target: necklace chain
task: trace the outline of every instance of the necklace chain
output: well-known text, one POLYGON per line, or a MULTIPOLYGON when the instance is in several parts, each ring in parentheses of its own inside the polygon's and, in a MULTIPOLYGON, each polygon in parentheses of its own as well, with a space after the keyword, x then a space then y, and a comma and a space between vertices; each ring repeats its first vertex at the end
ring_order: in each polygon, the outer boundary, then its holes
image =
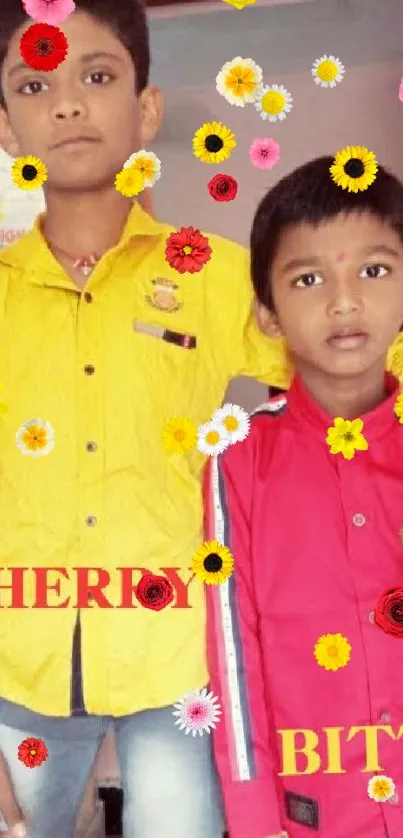
POLYGON ((51 247, 67 258, 72 262, 73 268, 80 271, 84 276, 88 276, 99 261, 102 256, 92 252, 86 256, 78 257, 78 258, 74 256, 49 240, 48 242, 51 247))

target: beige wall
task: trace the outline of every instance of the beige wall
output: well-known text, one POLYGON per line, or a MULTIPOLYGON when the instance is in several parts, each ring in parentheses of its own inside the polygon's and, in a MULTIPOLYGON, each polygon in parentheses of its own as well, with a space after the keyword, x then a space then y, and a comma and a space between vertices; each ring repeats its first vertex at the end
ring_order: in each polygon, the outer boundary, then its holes
POLYGON ((307 72, 303 75, 281 75, 280 81, 293 95, 295 106, 283 122, 271 123, 262 120, 253 106, 243 109, 229 106, 218 94, 213 83, 210 88, 169 90, 165 95, 166 117, 160 140, 152 147, 162 161, 163 174, 153 190, 153 200, 158 217, 177 224, 190 224, 247 243, 254 210, 263 193, 281 177, 305 161, 318 155, 332 153, 349 144, 365 144, 375 152, 379 160, 403 177, 403 157, 402 142, 403 106, 397 97, 399 82, 403 72, 403 60, 390 63, 347 67, 344 81, 333 89, 322 89, 314 84, 310 75, 311 57, 307 57, 307 72), (229 160, 219 165, 209 165, 199 162, 192 153, 192 135, 204 121, 221 120, 235 132, 238 145, 229 160), (269 172, 256 169, 248 160, 248 147, 255 136, 271 136, 280 144, 281 158, 277 166, 269 172), (215 202, 208 193, 206 183, 219 170, 238 178, 239 190, 236 200, 227 204, 215 202))

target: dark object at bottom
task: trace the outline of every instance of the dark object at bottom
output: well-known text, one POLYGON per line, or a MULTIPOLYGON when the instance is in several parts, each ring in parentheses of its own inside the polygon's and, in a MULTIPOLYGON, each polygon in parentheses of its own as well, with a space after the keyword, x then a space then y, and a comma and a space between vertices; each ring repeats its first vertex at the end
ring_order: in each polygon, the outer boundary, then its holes
POLYGON ((117 787, 108 787, 98 786, 98 796, 104 801, 105 819, 105 836, 122 836, 122 820, 123 798, 123 790, 117 787))
MULTIPOLYGON (((122 836, 123 832, 122 821, 123 797, 123 790, 114 786, 109 787, 99 786, 98 791, 99 798, 104 801, 105 821, 105 836, 122 836)), ((230 838, 227 832, 223 834, 223 838, 230 838)))

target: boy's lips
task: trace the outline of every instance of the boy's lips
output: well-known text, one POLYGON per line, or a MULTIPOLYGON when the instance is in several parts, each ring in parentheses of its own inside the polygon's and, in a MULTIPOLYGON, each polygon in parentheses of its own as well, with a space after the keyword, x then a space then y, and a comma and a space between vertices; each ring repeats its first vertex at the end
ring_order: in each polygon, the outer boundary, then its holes
POLYGON ((68 146, 72 146, 84 143, 92 143, 99 142, 98 138, 92 137, 88 135, 78 135, 74 136, 66 137, 61 139, 51 146, 52 149, 56 149, 68 146))
POLYGON ((334 330, 326 340, 326 343, 333 348, 340 349, 355 349, 360 347, 368 339, 369 335, 359 327, 341 327, 340 329, 334 330))

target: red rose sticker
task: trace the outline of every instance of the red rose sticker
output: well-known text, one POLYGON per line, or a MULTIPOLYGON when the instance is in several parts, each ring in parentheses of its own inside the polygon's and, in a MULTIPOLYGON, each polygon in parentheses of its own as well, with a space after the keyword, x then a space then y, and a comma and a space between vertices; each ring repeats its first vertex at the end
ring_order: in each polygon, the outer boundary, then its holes
POLYGON ((379 599, 375 609, 374 619, 376 624, 387 634, 397 637, 403 637, 403 585, 386 591, 379 599))
POLYGON ((27 738, 21 742, 18 748, 18 758, 27 768, 34 768, 41 765, 48 758, 48 750, 45 744, 41 739, 33 738, 27 738))
POLYGON ((207 186, 211 196, 217 201, 222 202, 228 202, 233 200, 236 196, 238 188, 238 182, 231 176, 223 174, 216 174, 209 182, 207 186))
POLYGON ((163 576, 159 576, 151 574, 147 574, 142 577, 136 589, 136 596, 138 600, 143 607, 158 611, 164 608, 173 601, 174 595, 174 591, 173 587, 167 578, 163 576))

